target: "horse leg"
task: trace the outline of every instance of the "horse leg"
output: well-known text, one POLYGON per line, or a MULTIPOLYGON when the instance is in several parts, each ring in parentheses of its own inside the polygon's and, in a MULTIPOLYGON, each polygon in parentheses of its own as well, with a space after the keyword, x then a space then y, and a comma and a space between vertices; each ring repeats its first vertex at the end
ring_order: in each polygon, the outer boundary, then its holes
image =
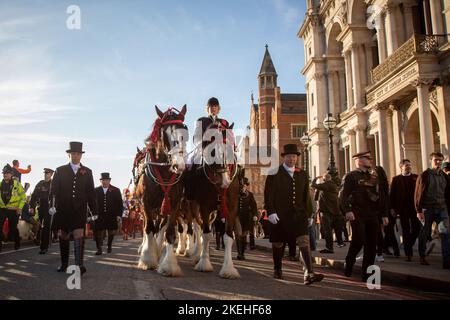
POLYGON ((193 220, 193 216, 192 211, 188 207, 186 213, 186 218, 185 218, 187 225, 187 229, 186 233, 187 233, 186 247, 185 256, 188 257, 192 256, 192 255, 194 251, 194 239, 193 220))
POLYGON ((165 227, 166 229, 165 235, 166 241, 165 248, 165 252, 163 257, 158 268, 158 273, 162 274, 165 276, 176 277, 182 275, 181 269, 178 264, 176 256, 174 252, 174 245, 176 236, 176 232, 175 228, 176 224, 176 211, 172 211, 172 212, 165 227))
POLYGON ((197 271, 206 272, 210 272, 214 270, 210 261, 209 244, 213 236, 211 230, 211 226, 216 216, 216 210, 209 214, 205 210, 205 208, 201 208, 202 213, 202 217, 206 217, 203 220, 203 229, 202 240, 203 238, 202 247, 202 251, 199 262, 196 265, 194 269, 197 271))
POLYGON ((161 259, 163 255, 164 247, 165 234, 167 227, 167 223, 168 221, 166 217, 164 217, 161 222, 160 225, 156 240, 157 250, 158 257, 161 259))
POLYGON ((228 206, 229 210, 228 215, 226 222, 226 231, 224 235, 225 250, 224 255, 224 261, 221 269, 219 273, 220 277, 228 279, 235 279, 240 278, 239 272, 237 270, 234 266, 232 258, 232 248, 234 240, 233 236, 233 232, 235 221, 237 214, 237 201, 233 201, 230 199, 228 199, 228 206))
POLYGON ((179 219, 179 225, 181 228, 181 233, 179 229, 178 232, 178 246, 176 251, 177 255, 181 256, 185 255, 186 251, 187 239, 187 235, 188 225, 182 220, 184 219, 179 219))
POLYGON ((197 203, 192 202, 191 211, 193 215, 195 218, 193 222, 193 237, 191 238, 193 241, 194 246, 193 251, 189 251, 191 252, 190 256, 194 257, 193 258, 194 265, 197 264, 200 259, 200 256, 202 252, 202 235, 201 237, 202 231, 201 226, 202 224, 201 219, 197 218, 199 217, 199 207, 197 203))
POLYGON ((155 228, 151 214, 146 212, 151 212, 151 210, 145 210, 145 224, 146 226, 142 246, 139 248, 140 254, 138 265, 138 268, 145 270, 156 269, 158 262, 158 258, 156 248, 156 243, 154 234, 155 228))

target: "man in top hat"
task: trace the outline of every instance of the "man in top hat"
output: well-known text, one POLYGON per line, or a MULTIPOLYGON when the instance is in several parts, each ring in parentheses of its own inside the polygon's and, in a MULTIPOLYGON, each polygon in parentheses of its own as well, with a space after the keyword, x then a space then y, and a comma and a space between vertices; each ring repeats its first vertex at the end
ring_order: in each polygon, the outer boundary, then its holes
POLYGON ((95 222, 94 233, 97 249, 96 255, 102 255, 102 250, 103 240, 106 230, 108 231, 107 253, 111 253, 111 249, 114 236, 118 228, 118 222, 120 221, 123 211, 123 204, 120 190, 110 184, 111 178, 109 173, 102 173, 100 179, 102 185, 96 188, 95 191, 98 209, 97 208, 98 218, 95 222))
POLYGON ((74 248, 75 262, 80 268, 82 275, 87 271, 83 264, 84 248, 84 231, 87 220, 87 211, 88 207, 95 216, 97 209, 95 198, 95 192, 92 171, 88 168, 81 164, 81 158, 84 153, 81 142, 70 142, 70 147, 67 151, 71 163, 57 168, 55 172, 50 191, 50 205, 49 214, 54 215, 53 229, 58 230, 61 259, 61 265, 58 269, 58 272, 65 272, 68 266, 69 256, 69 243, 70 235, 72 235, 74 240, 74 248))
POLYGON ((21 213, 26 201, 25 191, 19 181, 13 178, 13 169, 8 163, 3 169, 3 179, 0 183, 0 253, 2 249, 2 227, 7 217, 8 220, 9 230, 15 242, 14 250, 18 250, 20 247, 20 238, 17 226, 21 213))
POLYGON ((240 260, 245 260, 245 252, 246 242, 247 236, 249 232, 253 232, 253 227, 254 223, 258 220, 258 216, 257 205, 252 192, 248 190, 249 183, 248 178, 244 177, 240 192, 239 198, 238 215, 236 220, 235 231, 237 237, 236 242, 238 254, 237 259, 240 260))
POLYGON ((308 219, 312 214, 312 206, 310 194, 308 178, 306 172, 295 167, 298 160, 299 152, 296 144, 288 144, 284 146, 284 152, 281 154, 283 158, 283 163, 278 169, 277 174, 269 175, 266 180, 264 195, 265 209, 268 215, 270 223, 270 241, 272 245, 274 265, 274 277, 278 279, 282 279, 282 268, 283 244, 294 238, 299 246, 304 267, 304 283, 307 285, 321 281, 324 277, 322 274, 314 273, 310 245, 310 240, 308 230, 308 219))
POLYGON ((352 239, 346 259, 345 276, 350 277, 356 260, 356 256, 364 245, 364 253, 362 267, 363 272, 362 279, 365 282, 370 275, 367 272, 367 268, 375 263, 376 248, 379 231, 381 231, 380 222, 381 217, 384 226, 388 225, 388 183, 384 171, 381 167, 372 168, 372 160, 371 153, 367 151, 355 154, 353 158, 355 162, 356 169, 348 173, 344 177, 339 196, 340 204, 345 215, 346 219, 350 221, 352 230, 352 239))
POLYGON ((49 213, 49 195, 52 178, 54 170, 48 168, 44 168, 44 180, 41 180, 36 186, 32 194, 30 202, 30 214, 34 215, 36 208, 38 208, 39 216, 39 220, 42 227, 40 233, 40 250, 39 254, 46 254, 48 250, 50 238, 51 221, 51 217, 49 213))

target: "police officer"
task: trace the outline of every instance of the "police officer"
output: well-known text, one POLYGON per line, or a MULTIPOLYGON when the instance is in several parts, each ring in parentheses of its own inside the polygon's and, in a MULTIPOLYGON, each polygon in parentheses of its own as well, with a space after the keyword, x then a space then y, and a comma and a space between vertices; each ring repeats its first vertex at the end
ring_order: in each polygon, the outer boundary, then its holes
POLYGON ((286 144, 282 154, 283 159, 283 163, 278 169, 277 173, 267 176, 264 193, 265 210, 267 211, 270 223, 270 240, 272 246, 274 265, 274 277, 278 279, 282 279, 282 269, 283 243, 287 242, 291 239, 295 239, 299 246, 304 268, 304 283, 307 285, 320 281, 325 277, 321 274, 315 273, 314 274, 308 229, 308 219, 312 214, 312 208, 308 178, 306 172, 295 167, 300 153, 296 144, 286 144))
POLYGON ((94 233, 97 249, 96 255, 102 255, 102 250, 103 240, 106 230, 108 233, 107 253, 111 253, 112 249, 112 244, 114 236, 118 228, 118 222, 120 221, 123 211, 123 204, 120 190, 110 184, 111 178, 109 173, 102 173, 100 180, 102 185, 95 189, 96 198, 98 207, 97 211, 99 216, 95 222, 94 233))
POLYGON ((51 183, 54 170, 48 168, 44 168, 44 180, 41 180, 36 186, 32 194, 30 202, 30 214, 34 215, 36 208, 38 208, 39 216, 40 223, 42 227, 40 233, 40 250, 39 254, 46 254, 48 250, 50 238, 51 218, 49 211, 49 206, 48 202, 51 183))
POLYGON ((84 153, 81 142, 70 142, 70 148, 66 151, 70 159, 70 163, 56 169, 51 185, 50 194, 51 207, 49 210, 49 215, 54 215, 53 228, 58 231, 61 257, 61 265, 57 271, 60 272, 65 272, 68 266, 69 256, 69 240, 72 234, 74 241, 74 248, 75 262, 80 268, 82 275, 87 271, 83 264, 84 246, 84 233, 87 220, 87 210, 88 206, 93 214, 96 215, 97 206, 96 205, 94 183, 92 173, 90 169, 81 164, 81 158, 84 153))
POLYGON ((20 238, 17 226, 21 213, 26 201, 26 196, 23 188, 19 181, 13 178, 13 169, 8 163, 3 169, 3 179, 0 183, 0 253, 2 249, 2 227, 7 217, 8 220, 9 228, 9 232, 14 240, 15 244, 13 249, 18 250, 20 247, 20 238))
POLYGON ((236 221, 235 230, 237 237, 236 242, 238 254, 237 259, 240 260, 245 260, 244 251, 245 253, 246 242, 247 236, 249 232, 253 232, 253 225, 258 219, 257 205, 252 192, 248 190, 249 183, 248 178, 243 177, 243 183, 241 187, 239 199, 238 214, 236 221))
POLYGON ((385 227, 388 223, 388 184, 384 171, 381 167, 373 168, 371 162, 372 160, 371 153, 367 151, 355 154, 353 158, 355 162, 356 169, 346 174, 344 177, 339 196, 340 204, 346 217, 346 219, 350 221, 352 230, 352 239, 346 259, 345 276, 350 277, 356 260, 356 256, 364 245, 364 253, 362 267, 363 272, 361 280, 366 281, 368 277, 367 268, 375 263, 376 247, 378 235, 380 231, 380 217, 382 217, 382 222, 385 227))

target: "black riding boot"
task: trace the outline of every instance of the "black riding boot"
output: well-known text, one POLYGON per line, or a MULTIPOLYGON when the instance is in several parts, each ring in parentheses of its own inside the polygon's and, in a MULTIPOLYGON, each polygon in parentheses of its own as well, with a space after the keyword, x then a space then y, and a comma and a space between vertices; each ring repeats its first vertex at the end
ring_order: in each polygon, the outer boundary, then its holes
POLYGON ((108 233, 108 245, 107 252, 110 253, 112 252, 112 244, 114 237, 114 235, 109 235, 108 233))
POLYGON ((274 278, 279 279, 283 279, 282 272, 282 260, 284 249, 284 247, 282 247, 278 248, 273 246, 272 249, 273 253, 274 269, 274 278))
POLYGON ((220 232, 216 232, 216 250, 220 250, 221 236, 220 232))
POLYGON ((86 272, 86 268, 85 268, 83 263, 84 257, 84 239, 75 239, 74 242, 74 246, 75 264, 80 267, 81 274, 84 274, 86 272))
POLYGON ((100 235, 96 235, 95 238, 97 250, 98 251, 94 254, 97 255, 102 255, 103 251, 102 253, 102 236, 100 235))
POLYGON ((70 241, 68 240, 64 240, 60 238, 59 240, 60 252, 61 264, 58 268, 57 271, 60 272, 66 272, 66 270, 68 266, 69 257, 70 247, 70 241))
POLYGON ((245 254, 246 242, 246 238, 248 237, 241 237, 239 243, 240 247, 240 251, 238 256, 238 260, 245 260, 245 254))

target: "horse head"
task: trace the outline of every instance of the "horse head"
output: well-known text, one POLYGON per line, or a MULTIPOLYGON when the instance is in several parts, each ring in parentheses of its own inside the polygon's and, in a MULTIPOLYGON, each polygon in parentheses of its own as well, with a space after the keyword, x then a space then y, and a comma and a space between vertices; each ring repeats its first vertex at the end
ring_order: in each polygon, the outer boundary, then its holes
POLYGON ((220 176, 220 180, 215 184, 220 184, 222 188, 227 188, 233 180, 236 173, 237 167, 235 153, 235 140, 233 132, 234 122, 230 125, 225 121, 216 121, 209 126, 207 130, 212 130, 209 135, 212 135, 210 147, 215 149, 205 149, 206 151, 205 163, 213 172, 214 176, 220 176))
POLYGON ((186 168, 185 160, 186 146, 186 142, 188 139, 188 134, 187 127, 184 123, 184 120, 187 109, 185 104, 180 111, 175 108, 170 108, 163 112, 156 105, 155 108, 158 118, 155 122, 152 133, 146 141, 155 146, 159 146, 158 151, 160 153, 157 157, 165 159, 170 166, 170 171, 172 172, 181 174, 186 168))

